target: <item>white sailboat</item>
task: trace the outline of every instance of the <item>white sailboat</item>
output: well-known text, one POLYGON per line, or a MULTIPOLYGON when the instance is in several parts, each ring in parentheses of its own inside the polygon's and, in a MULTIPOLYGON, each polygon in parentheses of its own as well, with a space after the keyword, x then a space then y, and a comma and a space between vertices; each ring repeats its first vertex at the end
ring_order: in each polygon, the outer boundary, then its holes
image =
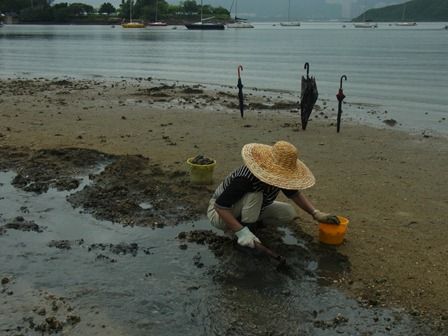
POLYGON ((158 0, 156 0, 155 13, 155 20, 153 22, 149 22, 148 25, 148 26, 159 27, 167 26, 167 23, 162 21, 158 21, 158 0))
POLYGON ((288 0, 288 21, 286 22, 281 22, 280 25, 286 27, 295 27, 300 26, 300 22, 296 21, 290 21, 290 7, 291 0, 288 0))
POLYGON ((226 24, 227 28, 254 28, 254 27, 251 23, 247 22, 247 19, 238 18, 237 15, 237 6, 238 0, 234 0, 235 6, 235 13, 234 22, 226 24))
POLYGON ((415 26, 418 24, 415 22, 398 22, 394 25, 399 26, 415 26))
POLYGON ((361 22, 359 23, 355 23, 353 24, 355 28, 376 28, 378 27, 377 23, 365 22, 361 22))
POLYGON ((223 30, 225 29, 225 25, 221 23, 205 22, 212 19, 213 19, 213 17, 205 18, 204 20, 203 15, 203 0, 201 0, 200 15, 200 22, 191 23, 189 24, 185 24, 186 28, 190 30, 223 30))
POLYGON ((403 4, 403 8, 402 17, 400 22, 395 23, 396 26, 402 26, 406 27, 415 26, 418 24, 415 22, 408 22, 404 21, 405 17, 406 9, 406 4, 407 3, 403 4))
POLYGON ((365 20, 365 12, 364 12, 362 17, 364 21, 365 22, 358 22, 353 24, 354 27, 357 28, 378 28, 378 24, 377 23, 369 22, 365 20))

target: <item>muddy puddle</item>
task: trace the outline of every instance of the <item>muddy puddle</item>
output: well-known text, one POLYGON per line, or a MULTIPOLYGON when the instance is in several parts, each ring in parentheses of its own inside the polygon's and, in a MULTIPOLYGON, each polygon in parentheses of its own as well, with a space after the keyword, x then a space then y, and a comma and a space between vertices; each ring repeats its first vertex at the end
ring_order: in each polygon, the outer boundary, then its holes
MULTIPOLYGON (((122 225, 98 218, 95 213, 74 205, 68 201, 88 191, 107 168, 101 166, 82 176, 76 176, 78 186, 67 191, 49 187, 46 192, 30 192, 12 185, 18 173, 11 171, 0 172, 0 335, 215 335, 429 335, 422 325, 401 310, 377 307, 351 299, 339 291, 327 285, 349 267, 349 262, 333 250, 319 250, 287 228, 279 228, 271 244, 287 259, 288 268, 278 269, 275 261, 265 256, 237 248, 233 242, 212 229, 205 218, 201 218, 163 227, 122 225)), ((152 210, 153 203, 148 201, 138 203, 143 210, 152 210)), ((267 233, 261 228, 260 237, 267 233)))

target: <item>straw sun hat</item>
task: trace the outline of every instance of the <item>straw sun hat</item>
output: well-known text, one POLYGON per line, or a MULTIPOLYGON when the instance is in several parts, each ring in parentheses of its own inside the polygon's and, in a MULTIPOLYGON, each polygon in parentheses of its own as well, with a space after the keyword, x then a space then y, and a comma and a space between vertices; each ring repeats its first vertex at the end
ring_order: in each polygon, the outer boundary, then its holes
POLYGON ((315 184, 315 177, 306 165, 298 159, 298 152, 296 147, 290 143, 285 141, 278 141, 272 146, 255 143, 245 144, 242 149, 242 156, 245 164, 254 175, 263 182, 283 189, 296 190, 302 190, 310 187, 315 184))

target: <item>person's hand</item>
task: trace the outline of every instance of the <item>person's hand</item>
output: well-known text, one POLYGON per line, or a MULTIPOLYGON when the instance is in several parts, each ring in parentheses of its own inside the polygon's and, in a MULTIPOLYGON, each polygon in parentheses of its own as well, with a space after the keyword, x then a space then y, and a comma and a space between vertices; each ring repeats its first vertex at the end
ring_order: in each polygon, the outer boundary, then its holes
POLYGON ((322 223, 330 224, 334 224, 338 225, 340 222, 337 216, 322 212, 319 210, 315 210, 313 213, 313 218, 319 222, 322 223))
POLYGON ((237 241, 239 245, 254 248, 255 246, 255 242, 261 243, 259 239, 250 231, 248 227, 245 227, 240 230, 235 232, 235 234, 238 238, 238 240, 237 241))

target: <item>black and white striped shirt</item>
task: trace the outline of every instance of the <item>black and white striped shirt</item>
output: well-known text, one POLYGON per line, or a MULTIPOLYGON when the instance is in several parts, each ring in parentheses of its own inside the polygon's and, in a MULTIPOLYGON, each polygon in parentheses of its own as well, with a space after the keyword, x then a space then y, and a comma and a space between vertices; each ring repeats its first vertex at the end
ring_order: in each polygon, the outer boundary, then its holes
POLYGON ((246 166, 242 166, 229 174, 217 188, 213 196, 215 200, 215 205, 221 208, 230 208, 243 197, 246 193, 253 192, 263 192, 263 198, 262 209, 274 202, 280 191, 282 191, 289 199, 299 192, 296 190, 288 190, 269 185, 261 181, 254 175, 250 171, 246 166))

